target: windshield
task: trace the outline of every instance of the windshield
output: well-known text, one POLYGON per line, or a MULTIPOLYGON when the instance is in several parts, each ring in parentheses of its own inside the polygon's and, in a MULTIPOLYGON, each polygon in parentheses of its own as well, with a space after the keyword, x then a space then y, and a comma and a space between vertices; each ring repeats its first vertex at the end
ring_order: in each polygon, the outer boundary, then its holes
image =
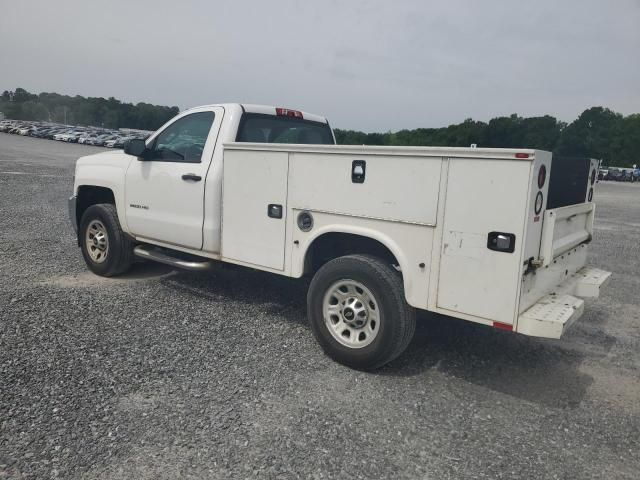
POLYGON ((250 113, 245 113, 241 120, 236 141, 241 142, 272 143, 301 144, 335 144, 329 124, 290 117, 250 113))

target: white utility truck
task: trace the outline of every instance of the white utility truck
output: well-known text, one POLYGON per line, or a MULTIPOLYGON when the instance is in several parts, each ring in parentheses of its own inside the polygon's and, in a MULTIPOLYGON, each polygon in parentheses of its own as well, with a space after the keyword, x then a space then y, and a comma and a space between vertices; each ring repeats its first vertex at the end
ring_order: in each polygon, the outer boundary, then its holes
POLYGON ((527 149, 338 146, 326 118, 294 110, 254 105, 224 104, 194 108, 179 114, 146 140, 131 140, 122 151, 104 152, 77 160, 73 195, 69 202, 70 214, 86 264, 97 275, 112 276, 127 272, 135 258, 154 260, 190 270, 205 270, 218 260, 291 277, 313 276, 307 296, 309 321, 319 344, 333 359, 356 368, 373 369, 395 359, 408 345, 414 332, 416 308, 531 336, 558 338, 584 311, 583 297, 596 297, 611 273, 586 266, 587 246, 593 235, 594 210, 593 195, 598 166, 596 160, 554 160, 549 152, 527 149))

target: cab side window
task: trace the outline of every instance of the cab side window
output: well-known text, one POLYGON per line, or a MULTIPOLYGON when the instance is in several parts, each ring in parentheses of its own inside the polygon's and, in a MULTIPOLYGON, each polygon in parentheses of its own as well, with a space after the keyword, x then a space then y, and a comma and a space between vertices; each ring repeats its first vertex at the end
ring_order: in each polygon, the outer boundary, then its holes
POLYGON ((150 160, 172 162, 195 163, 200 163, 205 144, 210 130, 214 120, 214 112, 198 112, 183 117, 171 124, 156 137, 151 148, 150 160))

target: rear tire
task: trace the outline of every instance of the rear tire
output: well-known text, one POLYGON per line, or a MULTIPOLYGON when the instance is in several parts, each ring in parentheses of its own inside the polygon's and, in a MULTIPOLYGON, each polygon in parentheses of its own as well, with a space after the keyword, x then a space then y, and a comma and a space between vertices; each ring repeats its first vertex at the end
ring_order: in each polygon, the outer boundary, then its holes
POLYGON ((401 275, 392 266, 373 256, 365 255, 349 255, 329 261, 318 270, 310 285, 307 299, 308 315, 314 335, 326 354, 338 362, 357 369, 372 370, 382 366, 398 357, 407 347, 413 337, 415 329, 415 310, 406 303, 401 275))
POLYGON ((133 244, 122 230, 119 222, 115 205, 109 204, 97 204, 89 207, 82 216, 78 233, 80 245, 85 262, 91 271, 100 276, 109 277, 121 274, 129 270, 133 262, 133 244))

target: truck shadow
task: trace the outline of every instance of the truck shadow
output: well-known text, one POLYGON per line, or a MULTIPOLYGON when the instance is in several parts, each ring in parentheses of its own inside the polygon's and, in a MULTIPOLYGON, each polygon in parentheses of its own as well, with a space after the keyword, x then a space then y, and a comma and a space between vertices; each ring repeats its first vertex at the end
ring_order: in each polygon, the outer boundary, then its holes
POLYGON ((172 275, 175 271, 170 267, 152 261, 147 263, 136 263, 132 266, 131 270, 121 275, 113 277, 102 277, 94 274, 88 270, 83 270, 76 273, 56 275, 43 279, 40 283, 65 288, 93 288, 99 285, 112 285, 137 282, 154 281, 172 275))
MULTIPOLYGON (((414 376, 426 376, 436 371, 483 387, 528 401, 558 408, 573 408, 579 405, 593 381, 593 377, 579 371, 586 354, 573 347, 566 341, 539 339, 515 334, 440 315, 425 313, 419 314, 415 338, 402 356, 372 375, 405 377, 414 376)), ((306 326, 306 296, 309 282, 271 275, 267 273, 240 268, 223 269, 200 274, 178 272, 160 281, 170 283, 171 288, 181 288, 197 295, 211 295, 242 303, 260 304, 264 310, 286 321, 306 326)), ((614 341, 605 338, 604 350, 610 349, 614 341)))
POLYGON ((212 271, 200 273, 177 271, 172 275, 160 280, 170 288, 178 288, 196 295, 200 298, 209 297, 217 299, 222 298, 226 300, 244 304, 261 305, 263 311, 276 315, 290 322, 306 325, 306 297, 309 281, 305 279, 294 279, 269 273, 231 265, 213 269, 212 271))
POLYGON ((158 279, 171 274, 175 271, 172 267, 155 262, 136 262, 129 271, 115 278, 123 280, 151 280, 158 279))
POLYGON ((405 354, 381 370, 381 375, 398 376, 421 375, 428 371, 436 371, 492 390, 538 404, 559 408, 575 408, 580 404, 593 381, 593 377, 580 371, 580 366, 585 358, 585 354, 566 346, 565 341, 534 338, 497 330, 484 326, 436 314, 424 313, 419 316, 415 337, 405 354))

